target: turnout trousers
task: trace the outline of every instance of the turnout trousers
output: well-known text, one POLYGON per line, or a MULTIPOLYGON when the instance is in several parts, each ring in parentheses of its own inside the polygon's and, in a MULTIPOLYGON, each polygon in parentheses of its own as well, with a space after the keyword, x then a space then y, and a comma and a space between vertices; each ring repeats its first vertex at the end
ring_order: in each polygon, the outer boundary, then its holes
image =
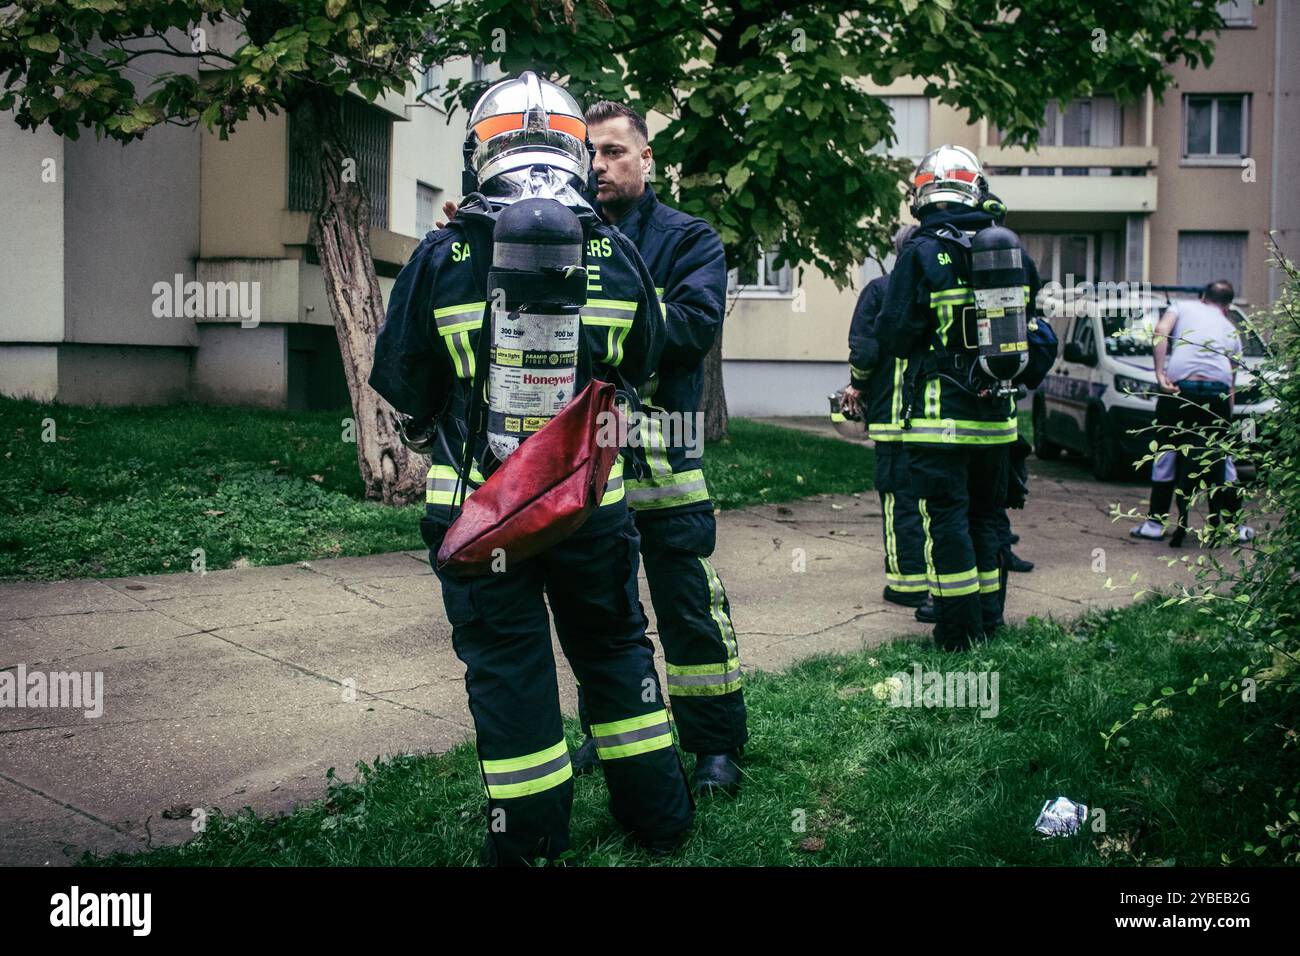
MULTIPOLYGON (((694 809, 653 664, 653 647, 645 635, 647 620, 637 594, 638 535, 630 512, 620 503, 609 516, 598 511, 578 533, 536 557, 516 563, 502 572, 464 579, 437 571, 455 651, 466 667, 465 679, 487 801, 486 862, 510 865, 554 860, 568 847, 573 785, 569 753, 563 732, 556 671, 544 594, 549 599, 559 643, 585 693, 593 735, 605 772, 613 817, 642 840, 668 839, 691 825, 694 809)), ((433 561, 446 529, 425 518, 421 527, 433 561)))
MULTIPOLYGON (((719 576, 709 560, 716 545, 716 522, 711 511, 660 515, 645 511, 634 512, 645 570, 665 660, 669 698, 682 749, 695 754, 717 754, 740 749, 747 741, 747 724, 739 654, 728 599, 719 576)), ((584 682, 578 691, 584 730, 594 718, 587 713, 590 696, 584 682)))
POLYGON ((908 461, 908 448, 901 442, 877 441, 875 447, 875 464, 874 483, 881 499, 884 537, 886 586, 895 592, 906 595, 926 592, 930 586, 925 554, 926 541, 919 500, 911 491, 908 461))
POLYGON ((938 621, 934 633, 936 643, 945 649, 960 650, 991 635, 1002 622, 1007 574, 999 540, 999 514, 1005 502, 1009 463, 1007 445, 912 445, 908 449, 913 493, 917 495, 926 539, 926 557, 938 621))

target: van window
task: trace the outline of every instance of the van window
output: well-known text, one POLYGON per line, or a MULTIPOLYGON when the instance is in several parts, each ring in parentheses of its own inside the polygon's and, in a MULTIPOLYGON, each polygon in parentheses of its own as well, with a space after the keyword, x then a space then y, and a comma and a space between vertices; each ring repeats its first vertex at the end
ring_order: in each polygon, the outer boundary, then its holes
POLYGON ((1082 315, 1077 318, 1074 330, 1073 341, 1078 345, 1085 356, 1096 354, 1093 325, 1089 316, 1082 315))

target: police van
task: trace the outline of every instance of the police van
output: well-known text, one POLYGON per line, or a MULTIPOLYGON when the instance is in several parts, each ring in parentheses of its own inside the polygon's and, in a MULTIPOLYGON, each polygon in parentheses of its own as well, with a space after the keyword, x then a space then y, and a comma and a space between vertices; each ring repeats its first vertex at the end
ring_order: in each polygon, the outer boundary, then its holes
MULTIPOLYGON (((1051 461, 1067 449, 1089 458, 1094 476, 1100 480, 1136 476, 1135 462, 1148 454, 1159 391, 1154 371, 1153 334, 1159 317, 1173 300, 1198 297, 1201 288, 1118 283, 1080 296, 1073 288, 1060 295, 1043 294, 1038 308, 1049 320, 1063 345, 1056 361, 1032 400, 1034 447, 1038 458, 1051 461)), ((1237 372, 1234 418, 1246 418, 1271 410, 1276 401, 1264 399, 1250 369, 1257 367, 1265 355, 1265 346, 1248 325, 1245 314, 1234 304, 1228 312, 1241 334, 1244 369, 1237 372)))

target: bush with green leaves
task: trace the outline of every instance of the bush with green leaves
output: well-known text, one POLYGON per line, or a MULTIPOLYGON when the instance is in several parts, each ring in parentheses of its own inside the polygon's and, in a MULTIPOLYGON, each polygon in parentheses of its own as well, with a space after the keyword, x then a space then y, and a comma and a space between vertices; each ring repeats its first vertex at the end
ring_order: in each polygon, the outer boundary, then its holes
MULTIPOLYGON (((1189 459, 1193 486, 1186 508, 1209 501, 1219 487, 1211 480, 1211 465, 1225 456, 1254 464, 1255 478, 1239 487, 1244 512, 1257 527, 1254 539, 1238 541, 1237 524, 1229 521, 1192 530, 1202 552, 1169 560, 1194 567, 1196 584, 1179 586, 1163 596, 1163 605, 1190 605, 1216 620, 1228 636, 1218 646, 1238 652, 1250 648, 1252 664, 1218 674, 1203 673, 1181 692, 1166 686, 1158 700, 1134 703, 1131 720, 1115 723, 1103 736, 1108 746, 1130 722, 1147 719, 1155 708, 1214 685, 1221 696, 1220 706, 1239 698, 1255 705, 1248 735, 1272 735, 1288 755, 1286 776, 1273 782, 1273 823, 1266 827, 1266 839, 1223 849, 1225 863, 1242 853, 1300 864, 1300 760, 1296 759, 1297 727, 1300 722, 1300 613, 1297 586, 1300 581, 1300 376, 1293 374, 1300 365, 1300 272, 1274 243, 1272 264, 1287 278, 1275 303, 1252 314, 1249 324, 1266 344, 1267 357, 1253 375, 1262 395, 1274 403, 1268 414, 1236 420, 1225 432, 1189 428, 1196 439, 1176 446, 1154 440, 1141 464, 1151 463, 1165 451, 1175 450, 1189 459)), ((1122 512, 1116 506, 1115 517, 1141 517, 1134 511, 1122 512)))

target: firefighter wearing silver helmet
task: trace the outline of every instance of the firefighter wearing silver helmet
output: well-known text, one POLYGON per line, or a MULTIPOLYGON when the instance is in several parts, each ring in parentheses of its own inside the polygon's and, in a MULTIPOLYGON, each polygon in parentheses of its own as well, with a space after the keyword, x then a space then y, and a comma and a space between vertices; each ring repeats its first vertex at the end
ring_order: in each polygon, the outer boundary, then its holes
POLYGON ((529 71, 516 78, 504 80, 490 87, 481 97, 470 115, 463 151, 464 156, 463 191, 466 197, 478 191, 499 207, 525 198, 553 198, 572 208, 591 209, 580 192, 590 172, 592 152, 583 115, 575 100, 562 88, 529 71))
POLYGON ((449 224, 425 237, 396 280, 378 339, 370 384, 399 411, 435 423, 428 445, 432 459, 421 531, 438 577, 455 651, 463 663, 486 797, 485 861, 520 865, 557 858, 568 846, 573 773, 561 719, 547 601, 563 651, 584 688, 595 742, 605 770, 613 816, 652 852, 670 852, 693 821, 693 805, 655 672, 645 613, 637 599, 638 536, 625 500, 622 456, 616 461, 601 502, 579 531, 534 558, 510 561, 500 572, 465 579, 437 569, 436 556, 460 501, 478 488, 530 430, 499 415, 531 387, 559 379, 553 368, 569 369, 573 380, 528 396, 559 407, 586 384, 588 374, 637 388, 654 372, 663 346, 661 310, 653 282, 631 242, 601 222, 577 190, 587 171, 587 129, 573 99, 557 86, 529 73, 491 86, 471 113, 465 145, 467 195, 449 224), (488 292, 488 267, 528 273, 529 303, 505 297, 504 308, 488 292), (513 233, 508 241, 494 242, 524 209, 537 212, 542 235, 513 233), (470 421, 471 395, 487 392, 487 421, 470 421), (471 451, 467 489, 460 481, 463 448, 471 451), (577 262, 586 274, 586 288, 572 288, 577 262), (565 349, 558 340, 567 327, 577 336, 565 349), (510 328, 512 346, 492 340, 510 328))
MULTIPOLYGON (((928 153, 916 167, 910 185, 911 209, 920 227, 899 253, 876 329, 882 352, 905 361, 899 400, 898 433, 907 446, 911 489, 918 498, 927 538, 928 571, 936 615, 935 640, 944 649, 961 649, 990 636, 1003 621, 1006 574, 996 523, 1008 491, 1008 448, 1017 438, 1015 398, 981 368, 971 250, 973 236, 995 226, 1005 207, 989 198, 986 179, 978 159, 963 147, 944 145, 928 153)), ((1036 268, 1022 249, 1019 259, 1026 276, 1020 307, 1032 310, 1038 283, 1036 268)))

